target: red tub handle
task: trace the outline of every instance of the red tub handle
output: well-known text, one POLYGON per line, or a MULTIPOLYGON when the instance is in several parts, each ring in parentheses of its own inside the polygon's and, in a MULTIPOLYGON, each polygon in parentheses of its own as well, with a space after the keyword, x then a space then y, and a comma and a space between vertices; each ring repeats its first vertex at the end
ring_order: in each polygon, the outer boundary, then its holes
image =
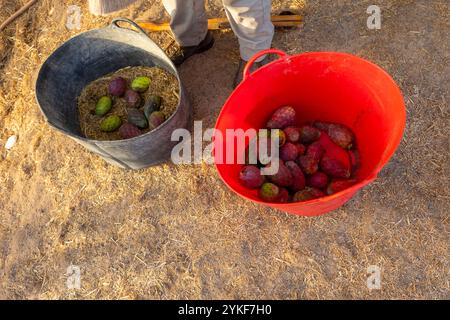
POLYGON ((257 53, 249 60, 244 69, 244 74, 243 78, 246 79, 249 75, 250 77, 250 71, 252 66, 255 62, 256 60, 265 55, 270 54, 275 54, 283 58, 287 56, 288 56, 286 52, 276 49, 267 49, 261 51, 257 53))

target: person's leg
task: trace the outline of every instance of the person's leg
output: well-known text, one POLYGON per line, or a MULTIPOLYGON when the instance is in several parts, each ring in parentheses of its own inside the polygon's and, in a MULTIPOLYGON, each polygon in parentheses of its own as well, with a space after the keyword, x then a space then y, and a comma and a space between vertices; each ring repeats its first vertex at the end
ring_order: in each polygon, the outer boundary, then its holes
POLYGON ((121 10, 125 8, 132 3, 136 1, 137 0, 88 0, 89 8, 90 12, 95 15, 106 15, 116 11, 121 10))
POLYGON ((183 47, 196 46, 203 40, 205 39, 208 29, 208 25, 206 13, 205 11, 204 0, 163 0, 163 4, 166 10, 171 15, 171 21, 170 25, 176 41, 183 47))
MULTIPOLYGON (((254 54, 262 50, 270 48, 274 34, 274 27, 271 21, 271 0, 223 0, 224 7, 232 28, 239 40, 241 57, 244 61, 248 61, 254 54)), ((262 57, 259 61, 263 60, 266 57, 262 57)))
POLYGON ((191 56, 205 51, 211 48, 214 43, 214 39, 212 35, 208 30, 208 23, 204 4, 204 0, 163 0, 163 4, 168 13, 171 15, 171 21, 170 25, 175 38, 180 46, 180 50, 171 57, 172 60, 175 65, 180 65, 191 56))

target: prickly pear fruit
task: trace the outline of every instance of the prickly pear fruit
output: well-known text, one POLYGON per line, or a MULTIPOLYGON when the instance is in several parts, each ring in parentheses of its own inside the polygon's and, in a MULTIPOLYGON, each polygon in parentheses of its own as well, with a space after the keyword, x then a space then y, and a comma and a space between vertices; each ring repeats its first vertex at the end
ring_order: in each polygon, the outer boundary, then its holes
POLYGON ((360 165, 360 155, 358 151, 356 150, 350 150, 348 151, 351 165, 351 170, 353 176, 358 169, 359 169, 360 165))
POLYGON ((311 175, 317 172, 319 164, 317 160, 307 155, 303 155, 305 156, 301 156, 297 159, 297 163, 305 174, 311 175))
MULTIPOLYGON (((293 179, 292 175, 290 171, 286 166, 283 161, 279 160, 278 159, 279 163, 278 172, 272 175, 268 176, 269 180, 277 185, 281 187, 288 187, 292 185, 293 179)), ((274 165, 272 161, 268 166, 270 168, 273 164, 274 165)))
POLYGON ((320 162, 320 166, 321 170, 329 176, 333 178, 340 178, 345 179, 349 178, 351 173, 348 165, 344 164, 338 159, 326 155, 324 156, 323 156, 320 162))
POLYGON ((311 194, 314 198, 319 198, 325 196, 326 194, 322 191, 316 188, 310 188, 310 190, 309 190, 311 194))
POLYGON ((120 97, 124 95, 127 88, 127 81, 123 78, 121 77, 117 77, 110 82, 108 87, 110 95, 118 97, 120 97))
POLYGON ((134 91, 141 92, 145 92, 149 88, 151 80, 150 79, 150 78, 143 76, 139 76, 141 77, 137 77, 132 81, 131 86, 131 87, 134 91))
POLYGON ((279 144, 280 147, 284 145, 286 141, 286 138, 285 133, 281 130, 275 130, 275 132, 271 133, 271 139, 274 140, 275 140, 276 136, 278 138, 279 144))
POLYGON ((310 192, 309 193, 308 189, 303 189, 303 190, 296 192, 293 197, 293 202, 302 202, 314 199, 310 192))
POLYGON ((289 126, 291 126, 295 125, 296 117, 296 113, 294 108, 290 106, 286 106, 278 109, 273 113, 269 121, 268 122, 266 127, 270 129, 283 129, 289 126))
POLYGON ((300 138, 300 129, 296 127, 288 127, 283 130, 286 136, 286 139, 288 142, 295 143, 299 142, 300 138))
POLYGON ((351 170, 351 166, 349 157, 348 152, 339 146, 334 143, 330 138, 327 133, 323 132, 318 142, 321 144, 325 151, 325 153, 322 159, 323 161, 326 156, 326 160, 324 161, 322 171, 328 175, 333 178, 348 178, 351 170))
POLYGON ((298 150, 298 154, 299 156, 304 155, 306 151, 306 147, 303 144, 297 143, 295 144, 298 150))
POLYGON ((266 182, 261 187, 259 191, 259 195, 262 200, 265 201, 270 202, 274 202, 276 201, 280 191, 280 188, 276 185, 275 184, 266 182))
POLYGON ((142 100, 140 94, 135 91, 131 90, 127 90, 124 97, 128 107, 135 108, 139 108, 141 104, 142 100))
POLYGON ((98 101, 96 105, 95 112, 96 115, 101 116, 105 115, 107 113, 111 110, 112 106, 112 101, 110 97, 108 96, 102 96, 98 101))
POLYGON ((350 149, 352 146, 354 138, 354 136, 351 130, 343 125, 339 124, 330 124, 327 131, 332 141, 341 147, 345 149, 350 149))
POLYGON ((120 117, 116 115, 111 115, 103 120, 100 125, 100 129, 105 132, 112 132, 116 130, 120 127, 122 122, 120 117))
POLYGON ((331 140, 336 144, 341 147, 345 149, 349 149, 352 147, 354 139, 354 135, 352 131, 344 125, 317 121, 313 123, 315 127, 327 133, 331 140))
POLYGON ((325 132, 328 132, 328 129, 331 123, 318 121, 315 121, 313 124, 313 126, 325 132))
POLYGON ((316 141, 307 147, 306 151, 306 155, 307 155, 312 158, 316 161, 319 162, 325 152, 325 150, 322 145, 318 142, 316 141))
POLYGON ((338 179, 330 182, 326 190, 327 195, 330 195, 341 191, 346 189, 350 187, 356 183, 356 180, 338 179))
POLYGON ((298 154, 299 150, 297 146, 292 143, 288 142, 281 147, 279 153, 280 151, 280 158, 284 161, 295 161, 298 156, 298 154))
POLYGON ((305 188, 305 178, 303 173, 299 166, 293 161, 289 161, 285 163, 286 167, 290 170, 292 177, 292 183, 289 189, 295 192, 299 191, 305 188))
POLYGON ((159 111, 154 111, 156 112, 151 113, 148 120, 150 128, 152 130, 160 126, 165 121, 165 117, 163 113, 159 111))
POLYGON ((259 188, 263 184, 265 180, 264 176, 262 176, 259 168, 255 166, 249 165, 247 165, 242 168, 239 174, 239 180, 242 185, 247 188, 251 189, 255 189, 259 188))
POLYGON ((316 188, 318 189, 322 189, 326 187, 328 183, 328 179, 329 180, 327 175, 321 172, 317 172, 307 178, 307 180, 306 184, 310 187, 316 188))
POLYGON ((280 188, 278 196, 275 202, 280 203, 287 203, 289 200, 290 196, 288 190, 284 188, 280 188))
POLYGON ((162 100, 160 96, 152 95, 147 100, 144 105, 144 113, 147 119, 149 118, 150 114, 156 111, 160 111, 161 103, 162 100))
POLYGON ((319 139, 321 134, 320 130, 318 130, 318 129, 308 125, 307 125, 300 127, 300 141, 307 144, 311 143, 319 139))
POLYGON ((148 123, 143 112, 139 110, 135 109, 129 109, 127 110, 128 116, 128 122, 136 126, 141 129, 144 129, 148 127, 148 123))
POLYGON ((325 196, 325 194, 321 191, 315 188, 308 187, 298 192, 293 196, 293 202, 301 202, 311 200, 325 196))
POLYGON ((130 139, 138 136, 142 134, 142 132, 134 125, 130 123, 124 123, 119 129, 119 134, 121 135, 122 139, 130 139))

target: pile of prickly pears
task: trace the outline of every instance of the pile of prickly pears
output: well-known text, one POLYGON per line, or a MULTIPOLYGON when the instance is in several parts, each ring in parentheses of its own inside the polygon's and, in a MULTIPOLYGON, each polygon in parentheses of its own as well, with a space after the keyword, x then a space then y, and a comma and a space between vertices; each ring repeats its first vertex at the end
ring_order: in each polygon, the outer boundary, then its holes
POLYGON ((100 129, 105 132, 112 132, 118 130, 122 139, 128 139, 136 137, 142 134, 142 130, 150 128, 152 130, 161 125, 165 120, 165 116, 160 110, 162 100, 160 96, 152 95, 144 103, 141 94, 147 91, 151 82, 150 78, 143 76, 139 76, 132 81, 129 88, 126 80, 121 77, 117 77, 110 81, 108 88, 109 95, 101 97, 98 101, 94 111, 95 115, 102 117, 112 110, 114 99, 124 99, 128 108, 127 111, 127 122, 123 122, 119 116, 115 115, 106 116, 100 123, 100 129))
POLYGON ((249 164, 248 159, 250 159, 249 148, 247 148, 245 158, 247 163, 240 172, 238 179, 243 186, 249 189, 259 189, 258 195, 263 201, 275 203, 300 202, 311 200, 330 195, 346 189, 356 183, 355 172, 359 169, 360 163, 359 153, 355 145, 355 135, 349 128, 341 124, 316 121, 297 125, 296 110, 290 106, 285 106, 276 110, 266 124, 266 129, 277 129, 267 131, 268 133, 258 135, 257 149, 263 139, 268 142, 267 150, 270 150, 275 135, 278 141, 279 149, 278 170, 270 175, 262 175, 261 167, 271 168, 274 158, 265 166, 259 158, 259 154, 256 150, 257 165, 249 164))

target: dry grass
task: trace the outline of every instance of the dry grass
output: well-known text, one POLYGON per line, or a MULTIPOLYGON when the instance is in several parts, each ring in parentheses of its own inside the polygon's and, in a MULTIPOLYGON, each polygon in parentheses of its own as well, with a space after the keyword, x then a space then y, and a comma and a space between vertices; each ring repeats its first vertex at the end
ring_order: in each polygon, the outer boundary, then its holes
MULTIPOLYGON (((111 80, 117 77, 123 77, 129 85, 136 77, 145 76, 151 79, 149 89, 145 92, 140 94, 142 101, 147 101, 151 95, 156 95, 162 98, 161 111, 167 119, 174 113, 178 105, 179 99, 179 85, 176 77, 164 69, 157 67, 140 67, 127 67, 102 77, 92 82, 85 87, 78 98, 78 109, 80 117, 80 123, 81 131, 86 137, 96 140, 118 140, 122 139, 118 131, 110 133, 101 131, 100 124, 104 117, 96 116, 93 112, 98 101, 101 97, 109 95, 108 91, 108 87, 111 80)), ((127 104, 124 98, 118 98, 112 97, 113 102, 113 106, 108 115, 116 115, 122 118, 122 122, 127 122, 127 104)), ((150 132, 150 127, 141 131, 145 133, 150 132)), ((144 105, 142 102, 140 108, 142 111, 144 105)))
MULTIPOLYGON (((408 110, 407 130, 399 150, 377 180, 336 212, 317 218, 297 217, 250 203, 235 196, 220 181, 213 167, 205 165, 177 166, 170 164, 133 172, 113 167, 46 125, 35 104, 33 86, 38 67, 54 49, 77 32, 65 29, 66 4, 79 4, 83 9, 82 31, 107 25, 110 18, 90 17, 84 1, 41 1, 0 36, 0 298, 82 299, 169 298, 342 298, 346 299, 415 298, 449 299, 449 127, 450 44, 448 38, 450 12, 447 0, 378 0, 383 12, 382 31, 370 31, 365 26, 366 10, 372 1, 274 1, 274 11, 286 6, 299 7, 305 18, 304 25, 297 30, 277 33, 273 45, 290 53, 329 50, 352 52, 379 64, 395 77, 404 92, 408 110), (370 264, 382 267, 382 289, 371 291, 366 288, 367 268, 370 264), (81 267, 81 290, 71 291, 66 288, 66 270, 70 263, 81 267), (12 133, 20 137, 15 147, 7 153, 2 145, 12 133)), ((196 120, 203 120, 205 128, 213 125, 223 103, 229 94, 238 58, 237 43, 230 32, 216 33, 217 41, 213 49, 188 61, 179 71, 192 103, 196 120)), ((166 15, 159 1, 143 0, 117 14, 135 19, 164 19, 166 15)), ((0 0, 0 21, 26 1, 0 0)), ((174 45, 168 33, 151 35, 165 49, 174 45)), ((209 0, 209 15, 223 15, 219 0, 209 0)))

